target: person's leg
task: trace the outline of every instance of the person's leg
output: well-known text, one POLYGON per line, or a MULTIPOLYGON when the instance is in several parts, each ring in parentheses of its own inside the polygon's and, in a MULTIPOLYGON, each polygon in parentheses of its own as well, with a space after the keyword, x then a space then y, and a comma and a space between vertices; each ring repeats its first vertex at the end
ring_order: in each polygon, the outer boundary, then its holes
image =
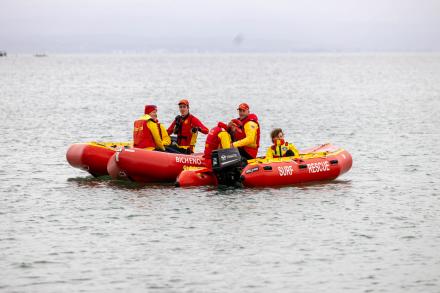
POLYGON ((166 146, 165 149, 166 152, 171 153, 177 153, 181 154, 182 153, 180 148, 179 148, 175 146, 166 146))

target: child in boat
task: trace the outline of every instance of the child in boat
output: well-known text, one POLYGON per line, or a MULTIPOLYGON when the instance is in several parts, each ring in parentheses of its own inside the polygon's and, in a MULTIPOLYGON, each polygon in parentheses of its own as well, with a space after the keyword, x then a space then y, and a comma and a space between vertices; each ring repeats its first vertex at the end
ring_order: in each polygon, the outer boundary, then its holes
POLYGON ((289 143, 284 140, 284 134, 282 129, 281 128, 277 128, 271 131, 271 137, 273 144, 273 145, 268 148, 266 155, 266 159, 269 159, 281 157, 287 157, 291 156, 298 157, 299 153, 299 152, 293 144, 289 143))

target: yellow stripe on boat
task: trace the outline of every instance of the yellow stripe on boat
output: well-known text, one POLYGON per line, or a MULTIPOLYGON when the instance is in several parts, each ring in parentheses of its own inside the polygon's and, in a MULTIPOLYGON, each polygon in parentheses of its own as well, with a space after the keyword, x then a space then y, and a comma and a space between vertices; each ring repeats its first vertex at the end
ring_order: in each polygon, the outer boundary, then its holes
POLYGON ((324 158, 330 156, 336 155, 345 150, 341 148, 335 151, 327 152, 329 151, 319 152, 315 152, 299 154, 299 156, 282 157, 269 159, 263 158, 258 158, 250 160, 247 160, 248 164, 258 164, 262 163, 267 164, 277 162, 289 162, 297 160, 305 160, 315 158, 324 158))
POLYGON ((127 142, 96 142, 95 141, 86 143, 86 144, 93 146, 105 148, 114 150, 121 147, 132 147, 133 143, 131 141, 127 142))

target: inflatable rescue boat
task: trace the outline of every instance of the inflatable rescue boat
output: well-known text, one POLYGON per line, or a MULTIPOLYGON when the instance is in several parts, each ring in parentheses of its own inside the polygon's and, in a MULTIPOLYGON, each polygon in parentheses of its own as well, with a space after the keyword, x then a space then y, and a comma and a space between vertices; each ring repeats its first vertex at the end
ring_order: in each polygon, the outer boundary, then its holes
POLYGON ((345 173, 352 167, 352 158, 349 152, 343 149, 330 144, 325 144, 320 146, 301 151, 298 157, 287 157, 270 159, 260 158, 249 160, 244 168, 240 168, 241 163, 235 154, 228 150, 221 150, 216 154, 213 153, 213 169, 188 167, 180 173, 176 181, 176 185, 180 187, 224 184, 231 185, 230 183, 240 182, 244 187, 267 187, 291 185, 315 181, 332 180, 345 173))
POLYGON ((197 154, 191 155, 153 151, 135 148, 131 148, 129 149, 120 149, 114 153, 108 162, 107 167, 107 171, 114 179, 118 178, 121 179, 126 178, 132 181, 146 183, 171 182, 175 182, 177 176, 181 173, 185 166, 205 167, 205 161, 201 154, 197 154))
POLYGON ((107 168, 107 164, 112 155, 114 154, 117 149, 129 147, 131 146, 131 142, 89 142, 85 143, 78 143, 71 145, 68 149, 66 154, 66 158, 69 164, 74 167, 84 170, 88 172, 92 175, 96 177, 101 176, 108 175, 107 168))

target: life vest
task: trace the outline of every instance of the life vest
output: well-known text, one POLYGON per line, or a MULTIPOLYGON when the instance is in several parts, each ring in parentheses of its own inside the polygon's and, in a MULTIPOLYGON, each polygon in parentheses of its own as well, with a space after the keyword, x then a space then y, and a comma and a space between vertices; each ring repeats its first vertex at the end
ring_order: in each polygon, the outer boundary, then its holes
POLYGON ((191 146, 193 135, 197 135, 197 133, 194 134, 192 131, 193 126, 192 124, 193 114, 189 114, 185 117, 180 118, 182 119, 176 130, 177 138, 177 144, 180 146, 191 146))
POLYGON ((234 135, 234 141, 237 141, 245 138, 246 136, 244 129, 245 124, 252 121, 253 122, 257 124, 258 128, 257 127, 256 142, 256 148, 252 147, 244 146, 243 149, 245 152, 254 158, 256 158, 258 151, 260 140, 260 128, 258 120, 258 117, 254 114, 249 114, 246 118, 242 119, 238 119, 242 122, 241 132, 236 132, 234 135))
POLYGON ((209 132, 206 139, 204 153, 205 162, 207 167, 210 168, 212 163, 211 160, 212 156, 212 152, 217 149, 218 149, 221 144, 221 139, 219 138, 219 134, 223 131, 225 131, 227 127, 226 125, 220 122, 217 126, 212 128, 209 132))
POLYGON ((218 148, 220 145, 221 141, 218 135, 221 131, 225 131, 225 129, 219 126, 216 126, 210 130, 208 135, 206 139, 205 147, 205 151, 207 148, 210 149, 212 153, 212 151, 218 149, 218 148))
POLYGON ((161 130, 159 123, 154 120, 150 115, 146 114, 137 119, 134 123, 133 137, 134 143, 133 141, 133 146, 137 148, 148 148, 152 147, 155 148, 156 146, 153 136, 150 130, 147 125, 148 121, 153 121, 156 125, 158 127, 161 139, 162 139, 162 135, 161 130))
POLYGON ((287 142, 285 142, 279 145, 272 145, 271 148, 273 155, 274 158, 285 157, 286 155, 286 153, 289 149, 289 143, 287 142))

